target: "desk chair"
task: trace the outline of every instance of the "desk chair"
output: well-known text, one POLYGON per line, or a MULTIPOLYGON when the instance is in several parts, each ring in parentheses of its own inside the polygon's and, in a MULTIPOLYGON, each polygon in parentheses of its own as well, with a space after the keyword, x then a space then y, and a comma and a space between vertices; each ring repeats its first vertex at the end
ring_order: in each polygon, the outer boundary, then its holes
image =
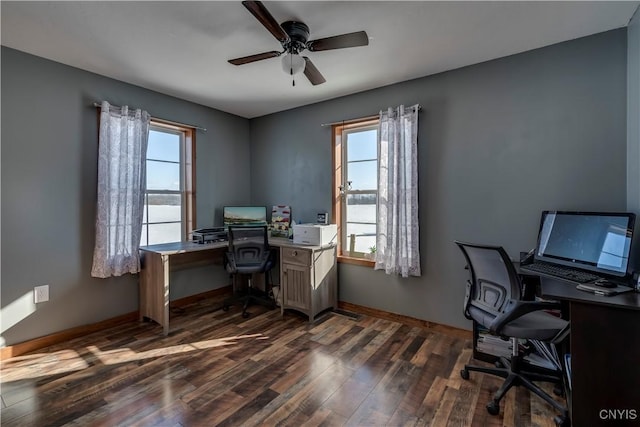
POLYGON ((252 301, 275 308, 275 300, 269 297, 271 284, 269 280, 269 273, 274 264, 269 245, 267 226, 228 226, 229 249, 224 258, 225 267, 231 278, 234 295, 223 302, 223 310, 227 311, 229 306, 239 302, 243 304, 242 318, 248 318, 247 308, 252 301), (252 285, 252 276, 256 273, 265 273, 265 293, 255 290, 252 285), (239 292, 236 286, 238 275, 248 275, 248 284, 245 292, 239 292))
POLYGON ((502 247, 471 244, 456 241, 466 260, 470 275, 470 279, 467 283, 464 305, 464 313, 466 317, 489 329, 490 334, 512 339, 513 348, 510 360, 500 356, 495 368, 466 365, 461 372, 462 379, 469 379, 469 371, 483 372, 505 378, 504 382, 486 407, 490 414, 497 415, 500 411, 499 404, 501 399, 511 387, 521 385, 543 399, 562 414, 554 419, 558 426, 569 426, 568 410, 531 381, 549 381, 558 384, 562 382, 562 372, 531 366, 524 361, 518 347, 518 339, 533 340, 555 344, 556 337, 565 337, 569 323, 543 310, 560 309, 560 304, 552 302, 523 301, 520 279, 508 255, 502 247))

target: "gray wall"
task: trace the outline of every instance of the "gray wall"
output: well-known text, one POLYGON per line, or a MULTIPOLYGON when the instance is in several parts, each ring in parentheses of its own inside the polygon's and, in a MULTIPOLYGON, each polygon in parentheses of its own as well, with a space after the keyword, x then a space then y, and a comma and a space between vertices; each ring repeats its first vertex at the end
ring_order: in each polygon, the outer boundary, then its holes
POLYGON ((252 204, 290 204, 295 220, 314 221, 316 211, 331 211, 331 130, 319 124, 371 115, 388 106, 422 104, 419 120, 419 179, 421 259, 423 274, 420 278, 400 279, 366 267, 339 264, 339 300, 468 329, 470 324, 462 315, 465 276, 463 258, 453 243, 454 239, 503 245, 513 258, 534 246, 540 213, 543 209, 592 210, 626 210, 626 73, 627 37, 625 28, 493 61, 251 120, 252 204))
MULTIPOLYGON (((153 116, 200 125, 210 130, 196 134, 197 176, 197 223, 200 227, 214 225, 214 209, 218 216, 224 204, 245 204, 250 202, 249 128, 248 120, 3 47, 2 52, 2 154, 1 173, 2 255, 1 266, 2 344, 9 345, 73 327, 92 323, 138 310, 137 274, 108 279, 92 279, 90 275, 94 239, 97 163, 97 113, 91 102, 104 99, 116 105, 127 105, 147 109, 153 116), (50 284, 50 301, 34 306, 32 293, 33 286, 50 284)), ((178 271, 171 291, 173 299, 225 285, 228 280, 220 267, 178 271)))
MULTIPOLYGON (((454 326, 469 327, 461 312, 464 279, 463 262, 452 242, 456 239, 503 244, 512 256, 533 246, 541 209, 582 209, 625 210, 627 199, 626 181, 638 173, 638 160, 630 160, 627 174, 627 149, 639 151, 631 129, 627 140, 627 95, 636 97, 626 85, 627 31, 623 29, 260 118, 248 120, 2 47, 2 154, 1 167, 2 223, 1 344, 9 345, 65 329, 110 318, 138 309, 137 277, 131 275, 104 280, 89 277, 93 249, 97 166, 97 112, 90 104, 96 99, 145 108, 154 116, 201 125, 210 131, 197 133, 197 226, 219 224, 222 206, 226 204, 291 204, 295 220, 312 221, 318 211, 331 211, 331 160, 330 129, 319 124, 370 115, 387 106, 420 103, 420 201, 422 277, 403 280, 368 268, 343 264, 339 266, 341 300, 454 326), (43 284, 51 285, 51 301, 35 306, 32 301, 32 287, 43 284)), ((172 299, 224 285, 227 279, 219 267, 179 271, 173 276, 172 299)), ((638 46, 637 16, 630 30, 630 45, 638 46)))

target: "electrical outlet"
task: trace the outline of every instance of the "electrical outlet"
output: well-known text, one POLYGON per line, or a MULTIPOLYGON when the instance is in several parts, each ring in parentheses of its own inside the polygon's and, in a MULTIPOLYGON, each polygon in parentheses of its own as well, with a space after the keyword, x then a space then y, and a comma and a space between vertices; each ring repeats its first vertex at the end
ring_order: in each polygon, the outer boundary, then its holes
POLYGON ((34 288, 34 302, 37 303, 45 302, 49 300, 49 285, 45 285, 41 286, 38 286, 34 288))

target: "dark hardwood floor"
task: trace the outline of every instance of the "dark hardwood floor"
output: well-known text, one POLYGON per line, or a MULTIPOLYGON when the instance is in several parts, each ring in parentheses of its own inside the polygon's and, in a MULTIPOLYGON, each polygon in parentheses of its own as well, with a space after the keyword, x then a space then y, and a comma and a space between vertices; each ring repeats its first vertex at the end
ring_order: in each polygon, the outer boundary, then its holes
POLYGON ((249 319, 242 319, 239 307, 223 313, 220 297, 201 301, 172 312, 170 336, 163 337, 161 328, 153 323, 133 323, 95 333, 35 352, 3 361, 1 385, 2 408, 0 421, 2 426, 247 426, 259 425, 318 426, 553 426, 554 413, 549 406, 522 388, 510 391, 501 405, 501 414, 493 417, 486 412, 485 405, 502 380, 473 372, 468 382, 460 378, 459 370, 471 357, 471 339, 363 315, 356 318, 328 312, 312 325, 296 314, 287 312, 281 319, 279 310, 270 311, 255 306, 249 319))

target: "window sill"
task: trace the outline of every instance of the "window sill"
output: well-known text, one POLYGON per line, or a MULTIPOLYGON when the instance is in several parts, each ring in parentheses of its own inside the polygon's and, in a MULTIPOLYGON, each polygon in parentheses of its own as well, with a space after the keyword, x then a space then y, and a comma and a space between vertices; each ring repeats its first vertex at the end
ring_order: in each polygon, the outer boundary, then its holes
POLYGON ((375 262, 374 261, 363 258, 350 257, 346 256, 338 256, 337 259, 338 263, 343 263, 348 264, 365 266, 373 268, 375 266, 375 262))

